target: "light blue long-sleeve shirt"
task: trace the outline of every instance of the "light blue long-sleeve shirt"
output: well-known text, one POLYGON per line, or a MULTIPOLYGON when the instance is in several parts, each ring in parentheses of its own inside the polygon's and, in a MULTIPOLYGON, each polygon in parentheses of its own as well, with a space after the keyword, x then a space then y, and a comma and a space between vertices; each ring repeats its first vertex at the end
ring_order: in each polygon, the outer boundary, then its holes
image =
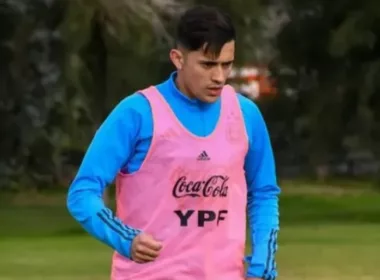
MULTIPOLYGON (((115 178, 119 170, 128 173, 137 171, 146 155, 151 143, 153 130, 152 112, 149 103, 144 96, 138 93, 134 93, 121 101, 110 114, 97 131, 86 153, 76 176, 69 189, 67 200, 67 206, 71 214, 84 228, 92 236, 106 244, 126 257, 130 258, 132 240, 140 231, 123 224, 104 203, 102 197, 104 190, 115 178)), ((266 124, 257 106, 251 100, 238 93, 238 97, 243 115, 249 141, 249 148, 245 161, 246 180, 248 187, 248 203, 247 207, 249 222, 250 235, 252 243, 252 255, 246 258, 248 266, 247 277, 258 277, 267 280, 274 280, 277 275, 275 256, 277 249, 277 234, 279 226, 278 196, 281 192, 276 179, 274 158, 266 124)), ((206 136, 213 131, 219 117, 220 101, 210 104, 190 99, 180 92, 174 82, 176 72, 167 80, 157 86, 160 91, 178 118, 189 131, 200 136, 206 136)))

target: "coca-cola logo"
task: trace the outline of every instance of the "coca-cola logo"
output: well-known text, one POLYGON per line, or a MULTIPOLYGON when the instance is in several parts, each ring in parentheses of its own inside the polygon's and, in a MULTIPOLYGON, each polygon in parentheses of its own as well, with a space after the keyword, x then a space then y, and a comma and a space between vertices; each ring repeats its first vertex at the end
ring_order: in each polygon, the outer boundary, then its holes
POLYGON ((228 193, 228 187, 227 182, 230 178, 228 176, 214 175, 205 180, 192 181, 187 179, 187 176, 183 176, 178 179, 175 184, 172 192, 173 196, 177 198, 188 197, 226 197, 228 193))

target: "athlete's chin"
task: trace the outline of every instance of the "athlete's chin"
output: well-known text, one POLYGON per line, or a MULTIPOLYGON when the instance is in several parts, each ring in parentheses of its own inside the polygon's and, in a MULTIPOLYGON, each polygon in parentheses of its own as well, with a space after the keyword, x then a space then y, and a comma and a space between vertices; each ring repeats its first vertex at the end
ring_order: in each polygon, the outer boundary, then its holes
POLYGON ((220 97, 220 94, 207 94, 201 97, 203 98, 200 100, 206 103, 213 103, 217 101, 220 97))

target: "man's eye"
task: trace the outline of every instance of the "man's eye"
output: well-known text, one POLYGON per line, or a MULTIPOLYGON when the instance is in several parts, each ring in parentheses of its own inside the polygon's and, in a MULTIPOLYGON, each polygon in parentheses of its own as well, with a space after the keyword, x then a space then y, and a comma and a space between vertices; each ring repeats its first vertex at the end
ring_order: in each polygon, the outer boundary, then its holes
POLYGON ((206 62, 202 64, 204 65, 204 66, 208 68, 210 68, 214 66, 216 64, 211 62, 206 62))

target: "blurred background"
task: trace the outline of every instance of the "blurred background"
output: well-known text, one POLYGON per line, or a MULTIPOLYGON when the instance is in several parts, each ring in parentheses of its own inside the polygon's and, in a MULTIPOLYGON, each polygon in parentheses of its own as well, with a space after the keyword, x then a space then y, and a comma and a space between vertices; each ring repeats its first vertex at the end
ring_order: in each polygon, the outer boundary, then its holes
MULTIPOLYGON (((373 0, 354 1, 350 0, 201 0, 197 1, 165 0, 0 0, 0 280, 66 280, 109 279, 111 250, 88 236, 70 217, 65 206, 66 191, 97 128, 116 104, 123 98, 137 90, 162 81, 174 70, 168 58, 176 18, 186 8, 198 3, 218 6, 231 14, 238 33, 236 64, 229 81, 235 88, 258 104, 267 122, 276 159, 279 182, 283 192, 280 198, 281 227, 277 257, 280 280, 365 280, 380 279, 379 261, 380 251, 380 45, 380 2, 373 0)), ((113 207, 113 186, 104 196, 107 203, 113 207)))

